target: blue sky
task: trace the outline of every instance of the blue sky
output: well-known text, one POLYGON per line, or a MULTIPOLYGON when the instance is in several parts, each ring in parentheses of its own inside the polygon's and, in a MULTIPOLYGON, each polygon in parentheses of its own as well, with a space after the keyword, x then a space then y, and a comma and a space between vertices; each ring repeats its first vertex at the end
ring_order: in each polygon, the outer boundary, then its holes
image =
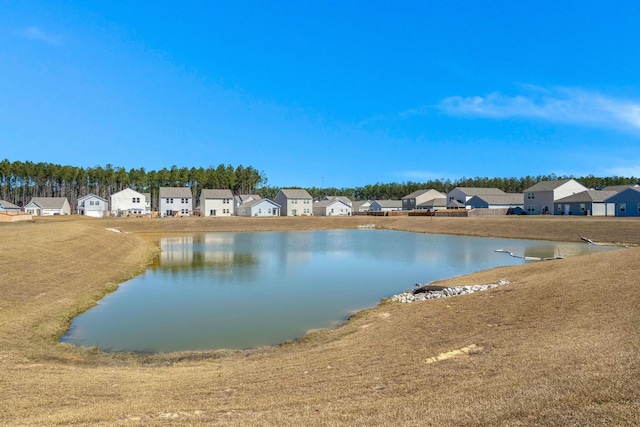
POLYGON ((223 164, 251 166, 266 173, 268 185, 356 187, 368 184, 482 176, 499 177, 546 175, 640 176, 640 2, 634 1, 396 1, 227 1, 0 1, 0 160, 45 162, 86 167, 109 164, 126 168, 205 167, 223 164))

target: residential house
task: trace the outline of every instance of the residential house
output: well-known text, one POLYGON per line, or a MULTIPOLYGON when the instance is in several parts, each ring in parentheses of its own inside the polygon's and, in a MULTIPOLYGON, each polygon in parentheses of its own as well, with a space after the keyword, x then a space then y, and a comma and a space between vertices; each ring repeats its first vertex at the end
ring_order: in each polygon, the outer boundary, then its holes
POLYGON ((133 215, 144 215, 150 213, 150 194, 146 193, 141 193, 129 188, 127 188, 115 193, 110 196, 110 207, 112 215, 119 217, 133 215))
POLYGON ((19 212, 23 210, 18 206, 14 204, 4 200, 0 200, 0 212, 19 212))
POLYGON ((236 213, 238 216, 255 217, 275 216, 279 216, 281 207, 276 203, 266 198, 264 199, 259 198, 257 199, 252 199, 240 205, 236 209, 236 213))
POLYGON ((563 211, 554 210, 554 203, 563 198, 588 190, 587 188, 573 179, 561 179, 563 180, 542 181, 525 190, 523 198, 526 214, 561 214, 563 211))
POLYGON ((36 216, 67 215, 71 215, 71 210, 70 205, 66 197, 33 197, 29 203, 24 207, 24 211, 29 214, 36 216))
POLYGON ((200 196, 200 207, 201 215, 209 217, 231 216, 235 215, 235 201, 231 189, 202 189, 200 196))
POLYGON ((604 200, 605 203, 613 203, 614 205, 615 216, 640 216, 640 187, 630 187, 604 200))
POLYGON ((622 185, 608 186, 604 188, 603 189, 603 190, 608 191, 614 191, 618 193, 629 188, 640 188, 640 185, 636 184, 634 185, 622 185))
POLYGON ((369 211, 372 201, 370 200, 365 200, 361 201, 353 201, 351 207, 352 205, 352 213, 355 212, 365 212, 369 211))
POLYGON ((617 191, 593 190, 587 190, 558 200, 554 204, 554 212, 559 215, 581 215, 604 216, 615 216, 615 203, 605 202, 605 200, 617 194, 617 191))
MULTIPOLYGON (((438 191, 431 189, 424 189, 415 191, 407 195, 402 198, 402 210, 416 210, 420 204, 431 201, 435 199, 445 199, 445 206, 446 204, 446 195, 438 191)), ((434 205, 434 203, 429 203, 430 206, 434 205)))
POLYGON ((309 216, 313 214, 312 206, 313 200, 310 194, 305 189, 282 189, 276 194, 275 201, 281 208, 280 212, 282 216, 309 216))
POLYGON ((193 212, 193 197, 191 188, 187 187, 160 187, 159 192, 159 213, 162 217, 185 216, 191 216, 193 212))
POLYGON ((398 211, 402 210, 402 200, 377 200, 372 202, 370 207, 370 211, 377 212, 381 212, 398 211))
POLYGON ((339 198, 334 198, 330 200, 324 200, 313 203, 313 212, 314 216, 350 216, 352 213, 352 207, 339 198))
POLYGON ((238 207, 243 204, 249 202, 253 200, 257 200, 261 199, 261 196, 257 195, 237 195, 235 196, 234 197, 234 206, 236 209, 236 215, 237 213, 237 207, 238 207))
POLYGON ((447 209, 447 199, 443 193, 442 197, 438 197, 421 203, 417 205, 416 210, 422 210, 435 211, 445 209, 447 209))
POLYGON ((474 196, 466 202, 465 207, 471 209, 478 209, 482 208, 489 209, 501 209, 508 208, 516 209, 518 208, 523 209, 524 197, 523 193, 503 193, 505 194, 486 195, 488 194, 474 196))
POLYGON ((106 216, 109 211, 108 206, 108 201, 105 199, 100 197, 93 194, 89 194, 78 199, 77 212, 80 215, 84 215, 99 218, 106 216))
POLYGON ((451 201, 455 200, 459 202, 464 205, 472 198, 479 195, 485 196, 486 195, 503 195, 507 193, 499 189, 495 188, 471 187, 455 187, 454 189, 447 193, 447 200, 451 201))
POLYGON ((349 206, 352 207, 352 203, 353 203, 348 197, 344 196, 325 196, 323 200, 339 200, 343 202, 349 206))

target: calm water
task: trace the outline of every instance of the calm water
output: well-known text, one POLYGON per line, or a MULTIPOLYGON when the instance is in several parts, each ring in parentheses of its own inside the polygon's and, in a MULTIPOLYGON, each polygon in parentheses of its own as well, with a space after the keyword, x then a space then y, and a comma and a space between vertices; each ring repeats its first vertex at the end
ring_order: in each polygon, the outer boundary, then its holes
POLYGON ((249 348, 276 344, 299 337, 313 329, 335 327, 342 323, 355 311, 376 305, 381 299, 414 287, 415 283, 424 283, 503 265, 510 265, 528 262, 494 250, 505 249, 517 255, 537 257, 570 256, 610 249, 594 245, 433 235, 377 230, 340 230, 336 231, 240 233, 210 233, 192 236, 162 238, 159 243, 163 251, 154 264, 143 274, 121 285, 117 291, 101 300, 98 305, 73 320, 71 328, 61 341, 86 346, 97 346, 106 351, 131 351, 158 352, 228 348, 249 348))

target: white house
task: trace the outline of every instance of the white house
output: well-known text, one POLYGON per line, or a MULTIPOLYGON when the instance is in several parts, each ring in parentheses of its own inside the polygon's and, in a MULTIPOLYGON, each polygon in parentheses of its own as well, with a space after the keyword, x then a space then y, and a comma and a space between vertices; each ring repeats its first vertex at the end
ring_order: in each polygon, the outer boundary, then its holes
POLYGON ((560 199, 588 190, 587 188, 573 179, 561 179, 563 180, 546 181, 542 181, 525 190, 523 199, 525 210, 527 214, 563 214, 562 208, 561 210, 554 209, 554 203, 560 199))
POLYGON ((159 194, 159 213, 162 217, 185 216, 191 216, 193 212, 193 197, 191 188, 187 187, 160 187, 159 194))
POLYGON ((310 194, 305 189, 282 189, 276 194, 275 201, 281 208, 280 212, 282 216, 309 216, 313 214, 313 200, 310 194))
POLYGON ((34 197, 24 208, 25 212, 32 215, 37 216, 66 215, 71 215, 71 210, 70 205, 66 197, 34 197))
POLYGON ((369 211, 372 202, 369 200, 366 200, 362 201, 353 201, 352 204, 352 212, 365 212, 369 211))
POLYGON ((313 203, 313 212, 314 216, 350 216, 352 213, 352 207, 339 198, 335 198, 330 200, 324 200, 313 203))
POLYGON ((255 200, 252 200, 242 204, 236 208, 236 214, 239 216, 253 217, 276 216, 280 216, 280 206, 276 203, 268 199, 263 199, 259 198, 255 200))
POLYGON ((98 196, 91 194, 89 194, 78 199, 77 211, 79 215, 84 215, 99 218, 101 218, 105 216, 109 210, 107 200, 98 196))
MULTIPOLYGON (((407 195, 402 198, 402 210, 417 210, 419 205, 424 203, 429 202, 435 199, 445 199, 445 206, 446 204, 446 195, 436 190, 430 189, 421 189, 413 192, 407 195)), ((440 203, 433 202, 428 205, 433 206, 440 203)))
POLYGON ((142 214, 150 214, 150 200, 148 200, 147 195, 136 191, 132 189, 128 188, 115 193, 110 196, 111 201, 110 205, 111 213, 116 216, 127 216, 131 214, 141 215, 142 214))
POLYGON ((557 200, 554 204, 556 214, 563 215, 581 215, 604 216, 615 216, 615 203, 607 203, 605 200, 617 194, 617 191, 593 190, 588 190, 557 200))
POLYGON ((231 216, 235 215, 235 203, 233 193, 228 189, 202 189, 200 196, 200 207, 201 215, 209 217, 231 216))
POLYGON ((370 211, 379 212, 397 211, 402 210, 402 200, 376 200, 371 203, 370 207, 370 211))

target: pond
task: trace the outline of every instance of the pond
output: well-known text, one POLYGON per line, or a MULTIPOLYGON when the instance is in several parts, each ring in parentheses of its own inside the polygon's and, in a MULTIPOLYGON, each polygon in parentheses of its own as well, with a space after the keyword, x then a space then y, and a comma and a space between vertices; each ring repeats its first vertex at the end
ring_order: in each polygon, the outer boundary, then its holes
POLYGON ((425 283, 504 265, 520 264, 528 261, 495 251, 501 249, 519 256, 545 258, 559 256, 566 257, 611 249, 606 247, 583 244, 434 235, 382 230, 333 230, 335 231, 215 233, 161 238, 158 243, 163 251, 145 273, 121 285, 117 291, 105 297, 93 308, 74 319, 68 333, 60 340, 83 346, 96 346, 105 351, 162 352, 185 350, 244 349, 277 344, 297 338, 314 329, 337 327, 356 311, 374 306, 382 299, 412 288, 417 283, 425 283))

